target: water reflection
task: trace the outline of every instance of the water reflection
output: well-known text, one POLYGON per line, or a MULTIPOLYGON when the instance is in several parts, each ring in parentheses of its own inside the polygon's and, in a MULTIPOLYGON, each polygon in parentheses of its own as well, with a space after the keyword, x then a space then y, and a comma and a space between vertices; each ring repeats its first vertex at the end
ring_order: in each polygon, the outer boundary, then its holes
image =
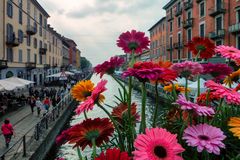
MULTIPOLYGON (((113 102, 118 100, 113 96, 116 95, 118 96, 118 84, 109 76, 104 76, 103 78, 107 80, 108 80, 107 86, 107 91, 104 92, 105 98, 106 96, 105 103, 107 104, 112 105, 116 104, 113 102)), ((62 157, 68 160, 78 160, 77 154, 76 150, 72 149, 72 145, 68 144, 66 144, 60 147, 56 156, 57 157, 62 157)), ((90 118, 103 117, 107 117, 105 113, 100 109, 96 106, 95 107, 92 112, 91 111, 87 113, 88 117, 90 118)), ((137 104, 138 108, 138 113, 141 107, 141 93, 137 91, 133 90, 132 100, 137 104)), ((149 124, 150 122, 150 114, 152 109, 154 105, 154 101, 150 98, 148 98, 147 101, 147 111, 146 115, 148 120, 147 121, 149 124)), ((80 122, 84 119, 84 116, 82 115, 78 116, 73 116, 70 122, 70 125, 73 125, 80 122)), ((95 84, 99 82, 100 80, 101 79, 97 76, 93 75, 93 76, 91 79, 95 84)), ((90 148, 86 148, 84 151, 84 155, 89 155, 91 154, 91 150, 90 148)), ((111 113, 111 108, 107 107, 107 108, 111 113)))

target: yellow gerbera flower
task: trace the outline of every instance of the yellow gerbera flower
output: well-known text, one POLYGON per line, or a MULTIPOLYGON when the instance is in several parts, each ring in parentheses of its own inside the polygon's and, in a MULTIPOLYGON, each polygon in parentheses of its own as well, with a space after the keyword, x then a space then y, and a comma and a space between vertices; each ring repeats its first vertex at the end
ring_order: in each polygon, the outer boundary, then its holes
POLYGON ((240 73, 240 69, 238 70, 234 72, 233 72, 224 79, 224 84, 229 85, 233 84, 234 81, 236 81, 236 79, 239 79, 240 73))
POLYGON ((231 117, 229 123, 228 121, 228 126, 232 127, 234 128, 229 129, 233 134, 235 136, 239 138, 240 140, 240 118, 236 117, 231 117))
POLYGON ((71 93, 73 97, 74 98, 78 101, 82 101, 86 100, 87 97, 90 96, 94 88, 94 83, 91 82, 91 80, 85 80, 78 82, 76 85, 75 84, 71 90, 71 93))
MULTIPOLYGON (((181 86, 177 85, 179 84, 174 84, 175 88, 176 91, 179 92, 185 92, 185 87, 181 86)), ((163 90, 167 92, 172 92, 173 90, 173 85, 171 84, 167 85, 169 86, 164 86, 163 90)), ((188 93, 190 90, 188 87, 187 89, 188 93)))

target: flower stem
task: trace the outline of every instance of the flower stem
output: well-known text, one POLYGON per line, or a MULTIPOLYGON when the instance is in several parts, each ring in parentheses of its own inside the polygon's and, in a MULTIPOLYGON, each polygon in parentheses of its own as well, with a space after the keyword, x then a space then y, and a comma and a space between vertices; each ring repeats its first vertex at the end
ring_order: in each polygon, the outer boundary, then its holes
POLYGON ((96 157, 96 143, 94 137, 91 142, 92 142, 93 151, 92 154, 93 159, 97 158, 96 157))
POLYGON ((189 99, 188 94, 188 78, 186 76, 185 81, 185 96, 187 100, 189 99))
POLYGON ((124 146, 123 137, 122 139, 122 134, 115 120, 111 115, 101 104, 97 103, 97 104, 108 116, 111 120, 114 126, 117 131, 119 138, 119 146, 122 152, 123 151, 125 150, 124 146))
POLYGON ((173 82, 172 85, 173 90, 172 90, 173 92, 174 102, 177 98, 176 88, 173 82))
POLYGON ((210 93, 210 89, 208 89, 206 97, 206 106, 210 105, 209 104, 209 99, 210 93))
POLYGON ((81 151, 79 147, 77 147, 77 151, 79 159, 79 160, 83 160, 84 158, 82 156, 81 151))
POLYGON ((146 116, 145 114, 146 110, 145 112, 146 108, 146 89, 145 82, 143 82, 142 85, 142 101, 141 116, 141 121, 139 133, 143 133, 145 131, 146 125, 146 116))
POLYGON ((195 61, 196 63, 200 55, 201 51, 200 49, 198 52, 198 53, 195 58, 195 61))
POLYGON ((121 81, 113 75, 112 76, 112 77, 122 88, 124 92, 124 95, 127 95, 127 92, 126 87, 121 83, 123 82, 119 82, 121 81))
POLYGON ((159 97, 158 86, 158 82, 156 82, 155 86, 156 100, 154 114, 152 127, 155 128, 156 126, 156 122, 158 110, 159 97))
POLYGON ((197 78, 197 83, 198 87, 197 94, 198 98, 200 95, 200 75, 198 75, 197 78))
POLYGON ((86 111, 84 111, 84 115, 85 119, 88 119, 86 111))

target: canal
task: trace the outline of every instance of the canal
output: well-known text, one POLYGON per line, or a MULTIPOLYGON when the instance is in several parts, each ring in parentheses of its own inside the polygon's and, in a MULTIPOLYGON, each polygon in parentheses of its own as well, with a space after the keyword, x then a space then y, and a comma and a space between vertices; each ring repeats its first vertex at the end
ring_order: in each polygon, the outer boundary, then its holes
MULTIPOLYGON (((67 160, 78 160, 77 154, 76 150, 72 149, 72 145, 68 144, 65 144, 60 147, 54 146, 45 159, 46 160, 53 160, 58 157, 62 157, 66 159, 67 160)), ((102 78, 108 80, 108 82, 106 86, 108 90, 104 92, 105 98, 105 103, 114 106, 114 100, 117 101, 117 100, 114 96, 114 95, 118 95, 118 84, 109 76, 105 76, 102 78)), ((150 118, 153 108, 155 102, 152 98, 148 98, 147 101, 146 116, 147 114, 147 122, 150 124, 151 121, 150 118)), ((93 109, 94 110, 87 113, 88 117, 94 118, 99 117, 107 117, 101 109, 100 110, 97 106, 93 109)), ((84 119, 84 115, 77 116, 73 114, 73 115, 69 120, 68 124, 66 124, 66 128, 77 123, 79 123, 84 119)), ((133 92, 132 99, 137 105, 138 107, 138 111, 140 111, 141 105, 141 93, 138 91, 134 90, 133 92)), ((99 82, 100 80, 99 76, 93 75, 91 79, 95 84, 99 82)), ((84 151, 84 155, 88 155, 91 154, 91 149, 87 148, 84 151)), ((107 107, 106 108, 111 112, 111 108, 107 107)))

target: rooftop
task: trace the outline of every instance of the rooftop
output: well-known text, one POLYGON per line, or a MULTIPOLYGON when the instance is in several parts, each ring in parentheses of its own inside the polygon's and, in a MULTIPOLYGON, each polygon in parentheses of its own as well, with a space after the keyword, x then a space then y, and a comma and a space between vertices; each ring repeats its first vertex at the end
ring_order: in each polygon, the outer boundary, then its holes
POLYGON ((159 24, 167 18, 165 17, 162 18, 149 29, 148 31, 150 31, 159 24))
POLYGON ((162 8, 166 10, 167 9, 174 4, 177 0, 171 0, 162 8))
POLYGON ((37 0, 31 0, 32 2, 43 14, 45 16, 48 18, 50 17, 50 16, 44 8, 39 4, 37 0))

